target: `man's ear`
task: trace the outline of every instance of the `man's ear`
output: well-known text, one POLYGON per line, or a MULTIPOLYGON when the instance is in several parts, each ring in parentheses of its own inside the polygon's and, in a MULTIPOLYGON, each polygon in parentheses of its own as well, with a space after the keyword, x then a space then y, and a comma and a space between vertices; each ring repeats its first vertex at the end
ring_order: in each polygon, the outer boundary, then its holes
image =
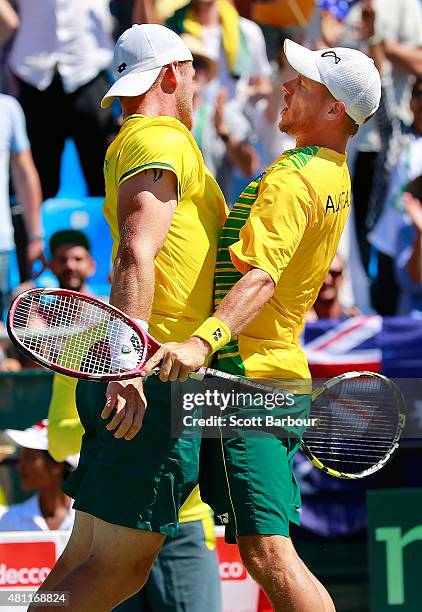
POLYGON ((346 113, 346 108, 344 102, 335 100, 330 104, 330 107, 328 111, 328 115, 330 120, 336 120, 342 118, 346 113))
POLYGON ((172 61, 169 65, 165 67, 163 77, 161 82, 161 86, 164 93, 173 94, 177 88, 179 81, 179 76, 177 71, 178 63, 177 61, 172 61))

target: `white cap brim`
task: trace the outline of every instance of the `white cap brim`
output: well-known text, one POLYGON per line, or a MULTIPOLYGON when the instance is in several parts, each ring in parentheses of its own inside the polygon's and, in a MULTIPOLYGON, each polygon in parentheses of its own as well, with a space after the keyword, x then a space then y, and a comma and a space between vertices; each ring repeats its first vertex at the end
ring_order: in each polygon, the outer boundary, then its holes
POLYGON ((314 52, 298 44, 291 40, 286 39, 284 43, 284 52, 288 62, 293 69, 300 74, 314 81, 322 83, 321 77, 315 58, 314 52))
POLYGON ((108 108, 116 97, 125 96, 132 97, 142 95, 150 89, 156 80, 161 71, 162 67, 158 67, 145 71, 139 71, 133 70, 128 74, 118 79, 110 88, 101 101, 101 108, 108 108))
POLYGON ((15 444, 22 447, 39 450, 48 450, 48 444, 47 435, 45 438, 45 442, 41 440, 39 435, 34 434, 25 430, 20 430, 8 429, 4 431, 4 432, 7 437, 15 444))
MULTIPOLYGON (((38 431, 7 429, 3 431, 6 437, 16 446, 30 449, 48 451, 48 440, 47 436, 40 436, 38 431)), ((72 455, 70 455, 63 460, 67 463, 73 468, 76 469, 79 461, 79 453, 72 455)))

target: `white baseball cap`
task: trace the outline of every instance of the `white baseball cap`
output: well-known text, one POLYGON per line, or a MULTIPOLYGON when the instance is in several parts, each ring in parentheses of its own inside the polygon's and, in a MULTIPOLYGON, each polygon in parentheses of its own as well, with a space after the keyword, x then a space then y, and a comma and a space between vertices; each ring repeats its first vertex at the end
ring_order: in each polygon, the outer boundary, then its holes
MULTIPOLYGON (((32 449, 48 451, 48 420, 45 419, 24 430, 6 429, 4 432, 5 436, 13 442, 16 446, 32 449)), ((73 468, 77 467, 79 458, 79 454, 67 456, 65 461, 73 468)))
POLYGON ((301 75, 325 85, 335 99, 344 102, 347 113, 358 125, 362 125, 379 107, 381 95, 381 82, 379 73, 372 59, 357 50, 339 47, 313 51, 306 48, 286 38, 284 45, 284 51, 287 59, 292 68, 301 75))
POLYGON ((116 80, 102 100, 101 107, 105 108, 111 105, 114 98, 120 96, 138 96, 148 91, 158 77, 162 67, 174 61, 192 61, 192 54, 188 47, 176 33, 164 26, 157 24, 135 24, 124 32, 116 42, 112 65, 113 74, 116 80))

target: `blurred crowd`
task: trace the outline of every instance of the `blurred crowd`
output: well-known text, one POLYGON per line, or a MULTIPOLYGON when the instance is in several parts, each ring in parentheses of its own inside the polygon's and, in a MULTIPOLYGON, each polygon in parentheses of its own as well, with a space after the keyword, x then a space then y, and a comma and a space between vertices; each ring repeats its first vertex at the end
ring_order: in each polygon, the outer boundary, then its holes
MULTIPOLYGON (((216 176, 230 206, 245 184, 294 143, 292 137, 279 133, 278 124, 284 98, 282 84, 291 77, 282 50, 286 36, 314 49, 339 46, 358 48, 371 56, 382 74, 383 89, 382 104, 374 120, 363 126, 351 141, 348 153, 353 189, 353 212, 340 247, 342 316, 359 312, 386 315, 415 315, 422 309, 422 158, 420 153, 422 129, 422 0, 165 0, 118 0, 60 1, 0 0, 1 89, 0 102, 0 310, 3 316, 15 288, 10 283, 10 256, 15 250, 21 282, 31 281, 35 270, 48 266, 49 253, 41 220, 43 201, 56 197, 63 179, 62 162, 66 141, 73 139, 88 196, 103 196, 104 186, 102 170, 104 153, 119 128, 120 110, 117 104, 102 110, 99 103, 111 80, 110 66, 114 41, 132 23, 161 22, 179 33, 193 52, 195 69, 194 116, 193 133, 211 172, 216 176)), ((316 307, 310 317, 319 317, 316 307)), ((338 314, 336 308, 323 311, 338 314)))
MULTIPOLYGON (((180 34, 193 52, 195 75, 193 134, 230 207, 240 190, 284 151, 295 146, 294 140, 278 130, 279 115, 284 103, 282 84, 292 76, 283 55, 283 42, 287 37, 314 49, 341 46, 357 48, 372 57, 382 76, 382 101, 373 121, 363 126, 353 138, 347 155, 353 186, 353 210, 338 253, 308 319, 312 321, 323 318, 342 319, 364 313, 419 316, 422 311, 422 0, 36 0, 0 0, 0 311, 3 321, 12 295, 37 283, 35 271, 48 267, 61 287, 95 293, 95 287, 88 285, 96 264, 92 257, 90 240, 98 238, 68 227, 47 237, 42 221, 43 201, 56 197, 63 179, 62 162, 66 141, 73 139, 89 197, 104 195, 103 162, 106 149, 119 129, 120 111, 117 104, 102 110, 99 104, 112 79, 110 66, 115 39, 133 23, 163 23, 180 34), (11 257, 17 257, 20 285, 11 283, 11 257)), ((39 426, 36 436, 32 430, 19 443, 24 449, 19 462, 22 481, 26 478, 25 465, 31 460, 40 464, 39 480, 30 486, 41 493, 18 512, 31 511, 43 529, 70 521, 70 502, 59 490, 68 465, 64 456, 58 464, 49 454, 39 426)), ((30 366, 8 343, 4 325, 0 321, 0 371, 14 371, 30 366)), ((0 530, 16 521, 16 511, 0 519, 0 530)))

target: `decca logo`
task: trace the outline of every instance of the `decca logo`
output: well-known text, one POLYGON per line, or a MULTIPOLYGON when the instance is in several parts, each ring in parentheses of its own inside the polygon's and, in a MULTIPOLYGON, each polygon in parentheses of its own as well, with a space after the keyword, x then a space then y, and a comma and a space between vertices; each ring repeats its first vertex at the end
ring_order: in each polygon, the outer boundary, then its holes
POLYGON ((236 561, 228 562, 230 561, 219 562, 219 575, 222 580, 243 580, 247 577, 246 569, 240 561, 236 561))
POLYGON ((45 580, 54 565, 56 558, 56 547, 54 542, 48 541, 46 542, 10 542, 0 543, 0 588, 15 587, 37 587, 45 580))
POLYGON ((9 567, 4 563, 0 563, 0 586, 11 585, 27 585, 34 586, 39 585, 43 582, 50 572, 50 568, 46 567, 36 568, 38 567, 22 567, 18 569, 13 567, 9 567))

